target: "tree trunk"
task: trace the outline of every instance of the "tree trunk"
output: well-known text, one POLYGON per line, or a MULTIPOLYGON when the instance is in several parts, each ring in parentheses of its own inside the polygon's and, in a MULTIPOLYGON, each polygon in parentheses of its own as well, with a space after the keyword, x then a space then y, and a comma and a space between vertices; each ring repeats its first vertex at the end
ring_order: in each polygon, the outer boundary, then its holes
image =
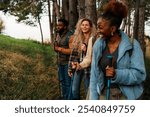
POLYGON ((79 15, 79 19, 84 18, 85 18, 85 0, 78 0, 78 9, 79 15))
POLYGON ((54 0, 54 3, 56 15, 59 20, 61 18, 59 6, 57 2, 57 0, 54 0))
POLYGON ((145 19, 145 0, 137 0, 136 3, 135 16, 134 31, 134 38, 138 40, 139 41, 144 54, 145 56, 145 50, 146 50, 145 46, 144 37, 144 33, 145 19))
POLYGON ((96 0, 85 0, 85 14, 86 18, 90 18, 88 19, 92 20, 92 21, 96 26, 97 19, 96 6, 96 0))
POLYGON ((68 0, 62 0, 62 14, 63 18, 66 18, 64 19, 69 20, 69 4, 68 0))
POLYGON ((78 16, 77 7, 77 0, 69 0, 69 28, 70 30, 75 28, 75 26, 78 20, 78 16))
POLYGON ((129 7, 128 9, 128 14, 127 21, 128 27, 127 32, 128 36, 132 37, 131 36, 131 30, 130 32, 131 28, 131 19, 130 14, 131 16, 131 11, 129 7))
POLYGON ((60 10, 61 3, 61 2, 62 1, 58 0, 58 5, 60 10))
POLYGON ((139 4, 140 0, 136 0, 135 9, 134 22, 134 29, 133 36, 136 40, 138 37, 138 30, 139 16, 139 4))
POLYGON ((50 42, 53 43, 52 39, 53 37, 53 27, 51 17, 51 7, 50 0, 48 0, 48 13, 49 21, 49 25, 50 37, 50 42))
POLYGON ((41 23, 39 15, 38 17, 38 21, 40 29, 41 37, 42 45, 43 43, 43 33, 41 23))
POLYGON ((141 46, 144 53, 145 55, 145 50, 146 50, 145 46, 144 37, 144 33, 145 19, 145 0, 140 0, 139 14, 139 25, 138 30, 139 28, 138 35, 138 41, 139 41, 141 46))
POLYGON ((126 25, 126 20, 128 19, 123 19, 122 23, 120 27, 121 30, 125 31, 126 25))
POLYGON ((53 8, 52 12, 53 10, 52 15, 52 21, 53 31, 53 35, 52 42, 54 42, 56 35, 56 11, 54 1, 53 4, 53 8))

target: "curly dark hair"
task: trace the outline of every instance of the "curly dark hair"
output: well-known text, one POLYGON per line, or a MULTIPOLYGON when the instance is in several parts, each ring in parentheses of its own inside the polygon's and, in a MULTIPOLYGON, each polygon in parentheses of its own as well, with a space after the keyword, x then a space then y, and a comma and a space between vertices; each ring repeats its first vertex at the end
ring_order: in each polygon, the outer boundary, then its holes
POLYGON ((126 7, 125 3, 119 1, 113 0, 112 0, 106 4, 103 8, 103 12, 101 16, 103 18, 110 21, 111 25, 116 26, 118 29, 120 26, 123 18, 127 17, 128 10, 127 9, 127 5, 126 7))
POLYGON ((66 19, 58 19, 58 22, 62 22, 65 26, 68 26, 69 23, 68 22, 66 19))

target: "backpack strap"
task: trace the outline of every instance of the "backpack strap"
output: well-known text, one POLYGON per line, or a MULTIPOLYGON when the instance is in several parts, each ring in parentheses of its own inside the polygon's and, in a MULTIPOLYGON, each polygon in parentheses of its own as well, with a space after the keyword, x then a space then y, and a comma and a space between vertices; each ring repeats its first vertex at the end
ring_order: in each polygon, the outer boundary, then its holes
POLYGON ((69 43, 70 36, 74 34, 74 30, 70 30, 67 34, 65 42, 67 46, 69 43))

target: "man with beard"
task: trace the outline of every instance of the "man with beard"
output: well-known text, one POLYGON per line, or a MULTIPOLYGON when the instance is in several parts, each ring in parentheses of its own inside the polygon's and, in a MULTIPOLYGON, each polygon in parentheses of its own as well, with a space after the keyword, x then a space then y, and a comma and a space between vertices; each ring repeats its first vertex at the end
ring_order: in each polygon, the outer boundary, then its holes
POLYGON ((71 82, 71 78, 68 75, 68 65, 69 57, 71 53, 72 47, 72 43, 73 39, 74 38, 70 37, 73 33, 73 31, 69 31, 67 27, 68 27, 68 21, 64 19, 59 19, 57 23, 57 34, 55 44, 54 43, 54 48, 57 53, 58 70, 58 77, 61 87, 60 85, 62 96, 62 97, 64 100, 68 99, 70 86, 71 82))

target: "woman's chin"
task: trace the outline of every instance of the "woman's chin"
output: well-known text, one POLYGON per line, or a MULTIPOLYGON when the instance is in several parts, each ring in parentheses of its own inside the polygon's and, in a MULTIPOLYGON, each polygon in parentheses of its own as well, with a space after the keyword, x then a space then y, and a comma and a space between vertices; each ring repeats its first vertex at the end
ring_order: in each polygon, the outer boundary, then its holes
POLYGON ((105 37, 102 33, 100 36, 101 38, 105 38, 105 37))

